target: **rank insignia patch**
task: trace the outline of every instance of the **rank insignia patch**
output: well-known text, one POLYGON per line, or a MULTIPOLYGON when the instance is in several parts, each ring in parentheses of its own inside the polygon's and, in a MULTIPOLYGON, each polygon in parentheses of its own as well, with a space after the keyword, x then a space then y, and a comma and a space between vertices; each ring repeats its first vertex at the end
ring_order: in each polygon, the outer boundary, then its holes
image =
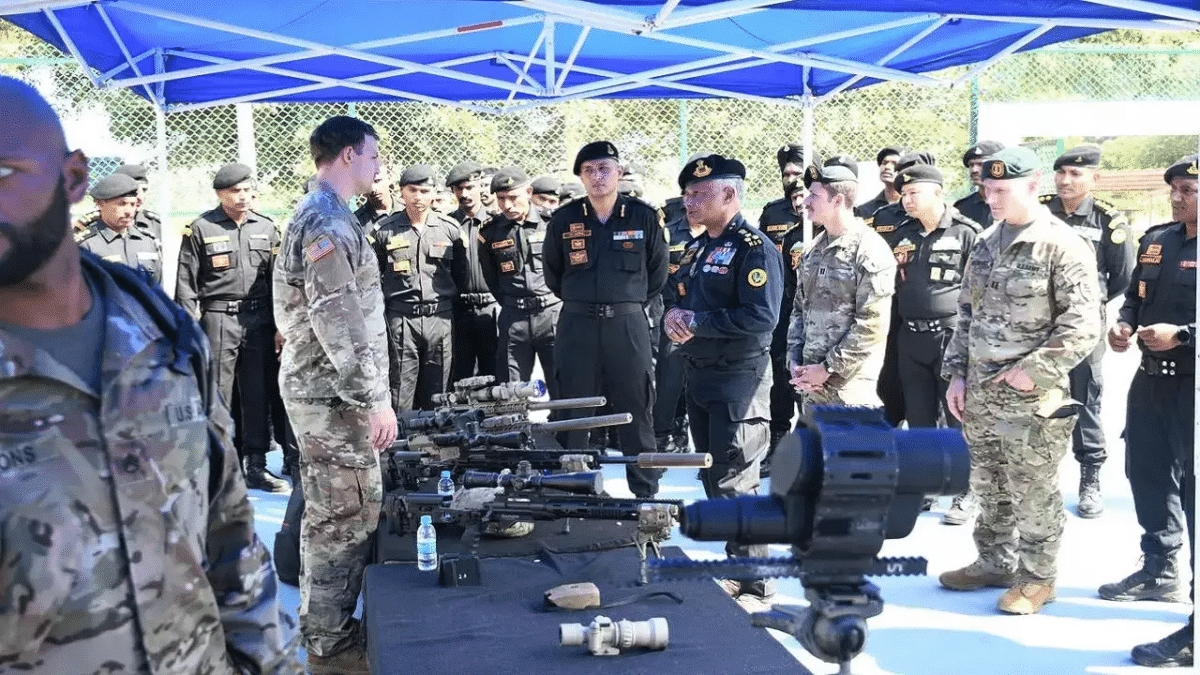
POLYGON ((768 277, 767 272, 761 268, 754 268, 748 274, 747 281, 750 286, 754 288, 760 288, 766 284, 768 277))

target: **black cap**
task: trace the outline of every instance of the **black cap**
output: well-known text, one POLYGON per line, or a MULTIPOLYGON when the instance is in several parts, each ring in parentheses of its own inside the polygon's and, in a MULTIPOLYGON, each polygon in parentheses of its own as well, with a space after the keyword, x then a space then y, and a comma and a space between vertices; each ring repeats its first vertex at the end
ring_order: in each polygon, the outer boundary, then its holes
POLYGON ((820 166, 814 164, 805 169, 803 180, 806 188, 811 188, 811 185, 815 182, 826 184, 837 182, 853 182, 857 183, 857 177, 849 168, 840 165, 820 166))
POLYGON ((141 183, 148 183, 146 167, 140 164, 124 164, 116 168, 114 173, 120 173, 128 176, 141 183))
POLYGON ((520 167, 514 166, 510 166, 499 169, 493 176, 491 182, 491 189, 492 193, 511 190, 525 186, 530 182, 528 176, 520 167))
POLYGON ((738 160, 724 157, 718 154, 712 154, 695 159, 684 166, 678 177, 678 183, 681 188, 685 188, 690 184, 710 180, 728 178, 745 178, 746 174, 745 166, 738 160))
POLYGON ((411 185, 428 185, 432 187, 435 180, 435 172, 432 166, 425 164, 415 164, 406 168, 402 173, 398 183, 400 186, 411 185))
POLYGON ((619 154, 615 146, 610 141, 596 141, 587 144, 580 149, 575 158, 573 166, 573 173, 579 176, 581 169, 581 164, 586 161, 604 158, 612 159, 619 162, 620 161, 619 154))
POLYGON ((476 180, 482 177, 483 173, 483 167, 479 162, 468 160, 459 163, 454 166, 446 176, 445 185, 450 187, 467 180, 476 180))
POLYGON ((885 158, 892 155, 900 156, 905 153, 905 148, 898 146, 886 146, 878 151, 876 158, 876 164, 878 165, 882 164, 885 158))
POLYGON ((1034 150, 1021 146, 1016 146, 998 151, 985 160, 982 166, 982 175, 983 179, 1004 180, 1013 179, 1030 176, 1036 172, 1041 164, 1034 150))
POLYGON ((557 195, 560 188, 560 184, 558 180, 551 176, 540 176, 532 181, 532 189, 534 194, 557 195))
POLYGON ((571 182, 563 183, 560 188, 558 193, 561 200, 568 200, 584 194, 585 190, 581 182, 573 181, 571 182))
POLYGON ((777 161, 781 174, 784 168, 788 163, 803 166, 804 160, 804 147, 798 143, 789 143, 780 147, 777 151, 777 161))
POLYGON ((934 183, 940 186, 944 184, 944 178, 941 172, 936 167, 925 164, 915 164, 900 171, 894 180, 893 185, 896 191, 900 191, 903 186, 919 183, 934 183))
POLYGON ((1100 163, 1101 154, 1101 150, 1098 146, 1090 145, 1081 145, 1066 151, 1056 159, 1052 167, 1056 171, 1065 166, 1072 166, 1082 168, 1098 168, 1100 163))
POLYGON ((857 177, 858 173, 858 163, 854 158, 848 155, 841 154, 834 155, 825 160, 822 165, 826 167, 835 166, 841 166, 847 168, 857 177))
POLYGON ((231 163, 223 166, 217 171, 214 177, 212 186, 215 191, 232 187, 252 177, 254 172, 250 167, 239 163, 231 163))
POLYGON ((114 172, 96 183, 91 189, 89 194, 96 200, 105 200, 128 196, 135 196, 139 189, 139 184, 135 179, 123 173, 114 172))
POLYGON ((936 166, 936 158, 932 153, 926 152, 906 152, 897 159, 895 166, 897 172, 909 167, 919 165, 936 166))
POLYGON ((1197 179, 1200 175, 1200 170, 1198 170, 1198 154, 1193 154, 1182 158, 1169 167, 1164 174, 1165 181, 1170 184, 1174 178, 1181 177, 1186 178, 1197 179))
POLYGON ((992 155, 1005 148, 1004 144, 996 141, 986 140, 978 142, 967 149, 963 156, 962 161, 964 167, 968 167, 971 160, 983 159, 992 155))

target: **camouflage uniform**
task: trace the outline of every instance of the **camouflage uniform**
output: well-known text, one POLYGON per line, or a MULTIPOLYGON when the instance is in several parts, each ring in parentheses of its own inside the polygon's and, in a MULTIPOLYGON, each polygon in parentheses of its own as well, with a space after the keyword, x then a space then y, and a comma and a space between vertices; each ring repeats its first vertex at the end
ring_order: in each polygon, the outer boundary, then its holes
POLYGON ((378 261, 352 211, 325 182, 301 199, 283 239, 274 274, 275 321, 286 340, 281 356, 280 389, 300 446, 301 478, 306 501, 301 540, 302 566, 300 619, 306 647, 312 653, 327 657, 351 646, 356 629, 353 617, 371 536, 377 525, 383 489, 378 457, 369 440, 369 412, 389 406, 387 339, 378 261))
POLYGON ((822 232, 802 255, 797 270, 797 285, 788 334, 788 360, 790 365, 823 364, 830 374, 823 393, 804 393, 805 406, 819 404, 880 405, 875 386, 884 356, 884 343, 889 326, 896 262, 887 244, 862 221, 856 219, 843 235, 830 239, 828 232, 822 232))
POLYGON ((1034 221, 1018 233, 1009 246, 1001 251, 1001 224, 982 233, 969 257, 960 295, 956 329, 943 359, 942 377, 966 379, 964 433, 972 449, 971 488, 981 502, 974 535, 980 559, 998 571, 1017 570, 1020 576, 1037 581, 1055 580, 1058 545, 1065 521, 1062 496, 1058 486, 1058 466, 1069 445, 1076 417, 1064 414, 1069 371, 1094 348, 1101 326, 1095 255, 1071 229, 1039 205, 1033 213, 1034 221), (1037 387, 1027 394, 993 378, 1014 366, 1021 366, 1037 387))
POLYGON ((73 673, 231 674, 245 672, 298 673, 290 623, 281 622, 276 595, 276 578, 266 550, 255 534, 253 513, 230 438, 230 418, 209 377, 210 403, 207 410, 188 353, 175 346, 143 306, 86 254, 82 270, 100 292, 94 299, 103 314, 101 396, 74 371, 38 345, 0 329, 0 568, 0 672, 73 673))

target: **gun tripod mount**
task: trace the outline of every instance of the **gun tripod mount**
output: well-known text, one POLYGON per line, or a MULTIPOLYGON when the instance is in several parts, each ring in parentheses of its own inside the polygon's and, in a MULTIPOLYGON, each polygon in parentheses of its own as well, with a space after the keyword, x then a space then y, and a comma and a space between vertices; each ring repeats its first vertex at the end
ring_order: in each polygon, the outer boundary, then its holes
POLYGON ((866 582, 856 588, 837 589, 827 588, 806 588, 806 597, 811 605, 807 607, 792 605, 774 605, 769 612, 751 614, 751 624, 757 627, 772 628, 790 634, 810 653, 824 661, 840 665, 837 675, 851 675, 850 662, 865 648, 868 631, 866 619, 879 615, 883 610, 883 600, 874 584, 866 582))

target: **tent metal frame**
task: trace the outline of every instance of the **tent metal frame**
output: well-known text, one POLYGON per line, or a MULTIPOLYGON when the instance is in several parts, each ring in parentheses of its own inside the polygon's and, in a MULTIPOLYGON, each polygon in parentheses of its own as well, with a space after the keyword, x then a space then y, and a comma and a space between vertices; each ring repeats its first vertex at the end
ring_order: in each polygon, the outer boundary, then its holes
POLYGON ((678 29, 767 10, 788 0, 727 0, 699 6, 680 7, 680 0, 665 0, 653 15, 644 16, 620 7, 579 0, 511 0, 505 4, 530 10, 529 14, 474 25, 456 26, 340 46, 249 28, 159 8, 132 0, 0 0, 0 16, 40 11, 94 84, 102 89, 137 88, 161 111, 171 113, 222 105, 260 101, 340 87, 387 97, 457 106, 479 112, 506 114, 570 100, 600 98, 649 87, 710 97, 760 101, 802 107, 820 104, 867 78, 929 86, 959 86, 998 61, 1055 28, 1114 29, 1200 29, 1200 11, 1161 5, 1143 0, 1085 0, 1093 4, 1145 13, 1159 18, 1136 20, 925 13, 758 48, 689 37, 678 29), (1029 29, 1008 47, 955 78, 914 73, 889 66, 898 57, 924 41, 949 22, 962 19, 1020 25, 1029 29), (132 55, 111 18, 110 8, 293 48, 284 53, 241 60, 229 59, 186 49, 152 50, 132 55), (715 52, 713 56, 636 72, 622 72, 579 65, 576 61, 595 30, 715 52), (718 87, 690 84, 691 79, 778 63, 801 67, 805 83, 813 69, 845 73, 853 77, 817 99, 810 95, 770 98, 718 87), (538 24, 542 27, 528 52, 487 51, 429 64, 377 53, 384 48, 538 24), (166 82, 238 70, 250 70, 296 79, 296 84, 265 91, 197 103, 171 104, 163 97, 166 82), (83 6, 94 7, 125 62, 96 75, 55 13, 83 6), (803 51, 807 47, 911 26, 921 27, 918 33, 883 57, 871 62, 839 58, 803 51), (391 83, 409 74, 425 74, 495 89, 495 100, 488 102, 457 101, 411 91, 391 83), (381 69, 354 77, 327 77, 304 72, 295 62, 333 54, 381 69), (461 70, 461 66, 490 60, 512 69, 513 79, 482 76, 461 70), (559 26, 580 27, 566 58, 557 53, 559 26), (163 67, 167 57, 181 57, 204 64, 170 71, 163 67), (570 74, 588 75, 592 81, 565 86, 570 74), (390 79, 389 86, 373 83, 390 79))

